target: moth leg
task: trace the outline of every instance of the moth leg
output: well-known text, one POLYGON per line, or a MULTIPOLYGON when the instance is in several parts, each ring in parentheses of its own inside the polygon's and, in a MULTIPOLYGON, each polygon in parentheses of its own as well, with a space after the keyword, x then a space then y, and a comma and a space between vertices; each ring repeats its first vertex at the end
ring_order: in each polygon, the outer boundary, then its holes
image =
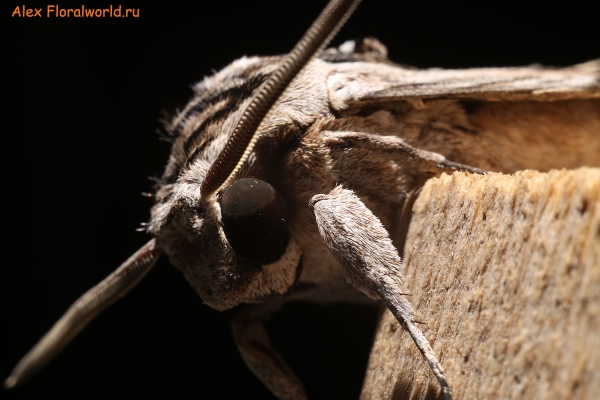
POLYGON ((398 253, 381 222, 361 201, 353 192, 338 186, 326 195, 322 194, 314 196, 308 204, 314 213, 320 234, 333 255, 343 268, 348 282, 371 298, 382 300, 394 315, 402 327, 410 334, 418 348, 429 364, 441 387, 444 398, 448 400, 452 398, 451 390, 444 376, 444 372, 427 339, 415 324, 414 313, 411 305, 403 296, 400 289, 403 280, 402 275, 403 269, 398 253))
POLYGON ((445 172, 450 174, 458 170, 473 173, 485 173, 481 169, 454 162, 437 153, 416 148, 406 143, 402 138, 362 132, 342 131, 326 131, 321 131, 322 140, 329 152, 332 167, 339 181, 349 188, 360 188, 360 194, 364 201, 368 198, 368 206, 379 211, 378 216, 386 227, 401 256, 403 253, 404 243, 412 208, 412 204, 418 192, 428 179, 438 176, 445 172), (397 207, 389 208, 389 204, 396 203, 397 207))
POLYGON ((481 169, 454 162, 437 153, 419 149, 407 144, 403 139, 393 135, 387 136, 361 132, 335 131, 322 131, 321 133, 325 144, 329 149, 332 158, 336 164, 351 162, 358 167, 371 159, 376 160, 393 160, 402 170, 404 174, 414 176, 421 176, 425 175, 436 176, 444 172, 451 173, 458 170, 474 173, 485 173, 481 169))
POLYGON ((231 321, 231 325, 234 339, 244 361, 248 367, 278 399, 293 400, 305 400, 307 397, 301 382, 279 354, 273 347, 263 323, 275 312, 281 308, 282 302, 272 301, 268 303, 257 305, 247 305, 241 308, 231 321))

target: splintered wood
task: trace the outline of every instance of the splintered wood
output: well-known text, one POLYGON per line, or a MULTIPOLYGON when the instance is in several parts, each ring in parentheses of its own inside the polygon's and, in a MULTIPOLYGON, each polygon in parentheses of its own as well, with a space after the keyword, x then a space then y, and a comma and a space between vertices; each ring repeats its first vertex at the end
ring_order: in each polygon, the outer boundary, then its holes
MULTIPOLYGON (((542 172, 524 171, 511 175, 492 173, 480 176, 457 173, 428 181, 415 204, 405 251, 405 292, 409 294, 424 333, 444 367, 456 399, 594 399, 600 397, 600 168, 542 172)), ((426 362, 392 315, 386 310, 381 319, 369 363, 361 399, 429 399, 439 397, 439 387, 426 362)))

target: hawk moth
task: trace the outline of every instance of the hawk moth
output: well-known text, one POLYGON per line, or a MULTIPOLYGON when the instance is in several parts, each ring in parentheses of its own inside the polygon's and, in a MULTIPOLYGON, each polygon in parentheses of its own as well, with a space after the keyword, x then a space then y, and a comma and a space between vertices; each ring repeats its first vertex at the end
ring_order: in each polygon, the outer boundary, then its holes
MULTIPOLYGON (((87 195, 87 197, 90 197, 92 193, 99 191, 95 188, 92 187, 95 185, 90 185, 91 187, 90 194, 87 195)), ((71 298, 73 298, 73 296, 77 296, 78 292, 79 291, 75 291, 72 295, 71 298)), ((48 180, 50 186, 52 184, 52 180, 48 180)), ((144 218, 139 216, 138 220, 143 220, 144 218)), ((591 57, 581 57, 581 59, 589 58, 591 57)), ((91 282, 86 285, 90 287, 91 282)), ((284 48, 281 52, 286 50, 284 48)), ((98 221, 96 221, 96 224, 98 224, 98 221)), ((88 250, 92 252, 92 249, 88 250)), ((114 262, 114 259, 110 261, 114 262)), ((65 305, 68 301, 68 299, 65 303, 65 305)), ((62 307, 63 309, 64 307, 64 303, 62 307)), ((138 158, 141 159, 141 158, 142 157, 138 158)), ((114 174, 115 173, 111 174, 114 175, 114 174)), ((126 207, 128 206, 123 206, 126 207)), ((123 258, 125 257, 120 257, 123 258)), ((34 337, 33 340, 35 339, 34 337)))

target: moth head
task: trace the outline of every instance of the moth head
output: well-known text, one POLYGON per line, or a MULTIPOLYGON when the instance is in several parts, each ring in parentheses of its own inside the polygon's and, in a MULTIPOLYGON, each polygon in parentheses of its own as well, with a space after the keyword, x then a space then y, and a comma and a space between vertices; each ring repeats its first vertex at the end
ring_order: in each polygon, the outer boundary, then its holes
POLYGON ((301 252, 288 226, 288 210, 285 199, 276 187, 264 180, 257 178, 243 178, 233 182, 212 198, 205 200, 199 197, 199 184, 180 182, 175 184, 167 207, 155 206, 151 228, 159 245, 169 257, 172 264, 178 268, 207 305, 220 310, 231 308, 241 303, 262 301, 271 296, 285 293, 296 282, 301 270, 301 252))
MULTIPOLYGON (((280 97, 298 74, 327 44, 357 5, 358 1, 332 1, 294 48, 260 86, 235 116, 216 126, 220 131, 208 145, 200 139, 192 144, 198 149, 187 153, 185 145, 175 145, 172 159, 182 158, 182 168, 167 168, 167 175, 177 170, 177 181, 157 196, 158 204, 154 207, 150 230, 175 266, 179 268, 207 304, 218 309, 228 309, 240 303, 261 300, 270 295, 284 293, 292 286, 300 271, 300 250, 288 229, 286 219, 288 212, 284 198, 273 181, 268 180, 269 173, 257 143, 264 138, 265 123, 280 97)), ((208 132, 202 132, 205 138, 211 137, 208 132)), ((206 130, 209 125, 200 123, 206 130)), ((206 100, 197 104, 206 105, 206 100)))
POLYGON ((269 297, 285 293, 294 283, 301 272, 300 249, 288 226, 289 217, 293 210, 288 206, 289 198, 276 168, 287 139, 281 139, 292 136, 285 127, 262 129, 260 138, 239 174, 207 195, 201 192, 207 180, 214 179, 214 166, 219 164, 219 157, 230 152, 233 134, 253 95, 273 72, 281 58, 247 58, 237 61, 195 87, 196 96, 180 114, 176 116, 167 128, 174 138, 172 154, 163 178, 163 184, 155 196, 156 203, 152 209, 149 230, 174 266, 178 268, 207 305, 220 310, 231 308, 241 303, 262 301, 269 297))

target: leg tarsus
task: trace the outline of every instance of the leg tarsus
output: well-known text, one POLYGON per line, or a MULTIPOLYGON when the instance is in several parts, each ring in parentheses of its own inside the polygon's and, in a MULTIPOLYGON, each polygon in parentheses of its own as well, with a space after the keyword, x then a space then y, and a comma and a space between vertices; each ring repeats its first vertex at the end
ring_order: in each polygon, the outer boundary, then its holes
POLYGON ((285 362, 282 357, 273 347, 263 323, 270 315, 278 309, 280 305, 265 304, 263 305, 252 305, 244 306, 232 320, 231 325, 234 339, 244 361, 248 367, 271 391, 278 399, 291 400, 306 400, 307 398, 301 382, 285 362))
POLYGON ((381 299, 393 314, 404 329, 408 331, 418 348, 429 364, 440 385, 446 400, 451 400, 452 394, 449 385, 445 378, 443 369, 426 338, 415 325, 414 312, 411 305, 399 290, 403 281, 401 259, 381 221, 369 210, 353 192, 338 186, 326 195, 320 194, 313 197, 308 206, 313 210, 321 236, 331 252, 343 268, 348 281, 356 288, 374 299, 381 299))

